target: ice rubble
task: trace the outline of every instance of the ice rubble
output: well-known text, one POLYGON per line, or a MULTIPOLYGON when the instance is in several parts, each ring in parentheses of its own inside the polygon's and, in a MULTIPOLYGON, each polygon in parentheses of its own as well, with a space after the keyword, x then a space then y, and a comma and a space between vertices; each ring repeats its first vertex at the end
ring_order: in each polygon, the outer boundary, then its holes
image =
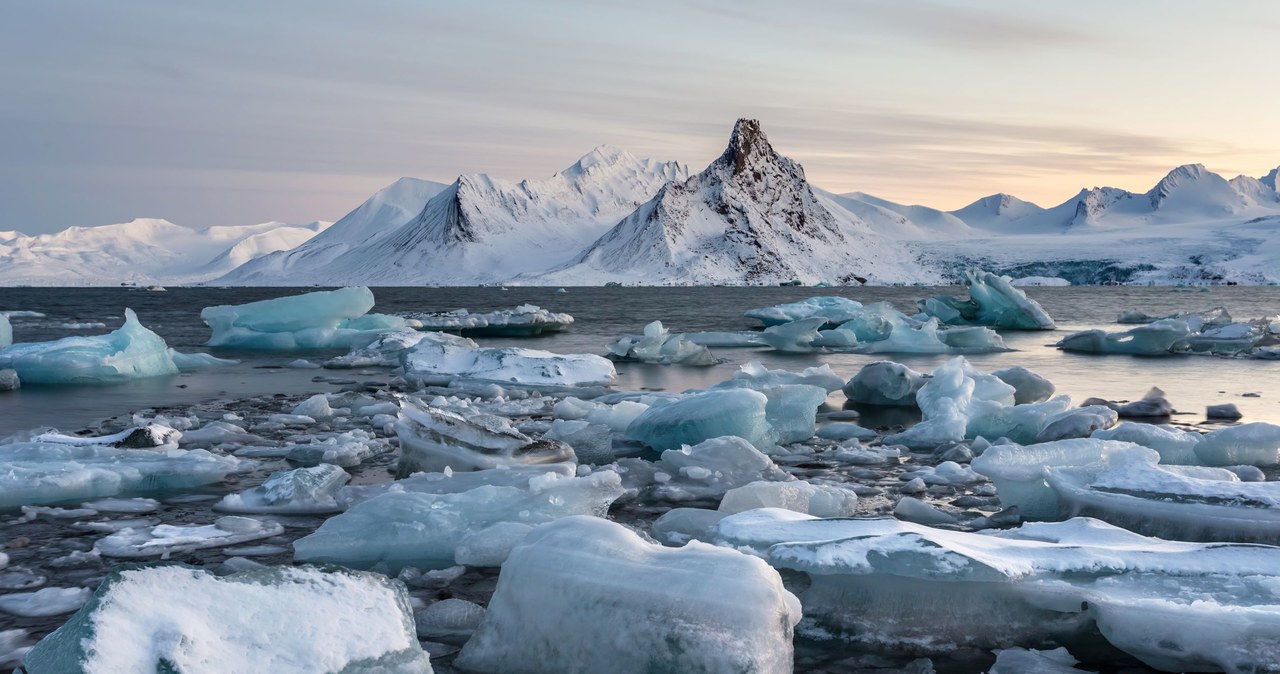
POLYGON ((648 543, 621 525, 598 518, 571 517, 537 528, 508 557, 483 620, 457 660, 459 667, 481 672, 654 672, 792 672, 792 629, 800 617, 800 605, 783 586, 778 573, 759 560, 735 551, 694 543, 675 550, 648 543), (618 615, 628 616, 624 630, 619 628, 618 615))
POLYGON ((557 313, 529 304, 524 304, 511 309, 501 309, 484 313, 472 313, 465 309, 436 313, 408 313, 407 318, 418 321, 420 325, 415 327, 421 330, 455 332, 467 336, 527 337, 566 330, 575 320, 568 313, 557 313))
POLYGON ((552 473, 529 479, 525 488, 510 486, 480 486, 463 492, 438 494, 404 491, 391 491, 354 505, 344 513, 328 519, 314 532, 294 542, 295 560, 305 562, 329 562, 357 568, 369 568, 382 563, 394 572, 407 566, 423 569, 439 569, 455 565, 455 548, 465 536, 502 522, 536 524, 577 514, 603 516, 611 503, 624 493, 618 473, 606 470, 594 472, 584 477, 567 477, 552 473))
POLYGON ((662 364, 667 365, 712 366, 720 362, 707 347, 690 341, 682 334, 669 332, 660 321, 653 321, 645 326, 642 337, 624 336, 609 345, 608 349, 611 356, 618 359, 662 364))
POLYGON ((1010 284, 1010 278, 979 270, 966 271, 966 278, 969 288, 969 300, 959 300, 945 296, 937 296, 921 302, 921 311, 947 325, 980 325, 1003 329, 1030 330, 1055 330, 1054 321, 1037 302, 1027 297, 1026 293, 1010 284))
POLYGON ((536 441, 520 432, 505 417, 473 412, 466 416, 460 413, 410 401, 401 408, 395 430, 401 446, 401 456, 397 475, 404 476, 417 472, 439 472, 447 468, 457 471, 464 471, 524 464, 549 464, 575 460, 573 449, 565 443, 544 438, 536 441))
POLYGON ((201 311, 201 318, 213 331, 207 345, 214 347, 271 350, 284 350, 335 348, 350 348, 358 342, 370 341, 386 331, 410 329, 402 317, 366 313, 374 306, 374 296, 367 287, 349 287, 331 291, 320 291, 253 302, 241 305, 224 305, 207 307, 201 311))
POLYGON ((229 671, 430 674, 430 658, 417 641, 408 594, 402 585, 377 574, 298 567, 278 567, 243 572, 220 578, 208 572, 177 565, 121 568, 110 572, 87 605, 61 627, 38 643, 23 661, 30 674, 169 671, 196 672, 229 671))
POLYGON ((544 351, 519 348, 475 348, 441 340, 423 340, 404 351, 401 361, 407 379, 423 384, 447 384, 454 379, 459 378, 526 385, 573 386, 601 385, 611 383, 616 374, 613 364, 605 358, 591 354, 556 354, 544 351))
POLYGON ((230 474, 242 471, 254 464, 239 459, 212 454, 204 450, 152 450, 116 448, 98 444, 72 445, 43 442, 21 442, 0 446, 0 508, 15 508, 23 505, 52 504, 123 495, 148 495, 177 491, 220 482, 230 474))
POLYGON ((801 597, 806 618, 831 634, 873 645, 916 652, 944 652, 959 647, 1000 648, 1085 637, 1094 623, 1110 643, 1155 667, 1172 671, 1204 671, 1204 667, 1229 671, 1264 671, 1280 659, 1277 585, 1280 547, 1169 542, 1150 538, 1083 517, 1059 523, 1036 523, 994 533, 970 533, 941 530, 891 519, 820 519, 777 509, 759 509, 723 518, 710 533, 716 543, 760 555, 774 567, 806 573, 811 581, 801 597))
POLYGON ((350 480, 350 475, 340 467, 330 464, 321 464, 316 466, 272 473, 261 485, 239 493, 226 495, 213 508, 219 511, 237 513, 318 514, 337 512, 343 509, 336 499, 337 491, 350 480))
POLYGON ((848 310, 844 321, 833 327, 828 325, 821 316, 809 317, 770 326, 756 337, 757 341, 783 352, 809 352, 820 350, 861 353, 983 353, 1009 350, 995 330, 983 326, 941 327, 937 318, 908 317, 884 301, 867 306, 848 310))
POLYGON ((142 326, 133 310, 125 308, 125 323, 118 329, 105 335, 87 337, 73 336, 47 342, 19 343, 0 349, 0 369, 14 369, 24 384, 112 383, 132 379, 174 374, 179 371, 163 338, 142 326))

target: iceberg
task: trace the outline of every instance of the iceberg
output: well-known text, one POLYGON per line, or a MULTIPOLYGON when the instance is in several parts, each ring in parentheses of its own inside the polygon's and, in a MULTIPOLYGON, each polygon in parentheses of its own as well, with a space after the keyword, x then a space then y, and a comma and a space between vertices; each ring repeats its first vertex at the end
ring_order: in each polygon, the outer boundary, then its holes
POLYGON ((397 473, 401 477, 418 472, 436 472, 445 470, 466 471, 515 465, 550 464, 576 460, 573 449, 562 442, 544 439, 536 441, 520 432, 505 418, 488 414, 474 413, 467 416, 448 410, 415 403, 411 400, 401 408, 395 430, 401 446, 401 456, 397 473))
POLYGON ((350 475, 340 467, 330 464, 321 464, 316 466, 272 473, 261 485, 239 493, 226 495, 213 508, 217 511, 246 514, 321 514, 341 511, 343 507, 336 500, 337 491, 350 480, 350 475))
POLYGON ((938 319, 932 317, 922 321, 907 316, 885 301, 866 306, 859 315, 833 329, 821 332, 815 344, 837 350, 864 353, 979 353, 1008 351, 1002 339, 993 329, 979 326, 940 328, 938 319))
POLYGON ((1124 422, 1110 428, 1096 431, 1089 436, 1094 439, 1128 442, 1144 446, 1156 450, 1160 456, 1160 463, 1168 465, 1201 465, 1201 461, 1196 453, 1195 449, 1204 436, 1198 432, 1182 430, 1168 425, 1156 425, 1144 423, 1124 422))
POLYGON ((407 566, 423 569, 441 569, 455 565, 455 548, 464 537, 502 522, 538 524, 573 515, 605 515, 611 503, 624 493, 619 474, 605 470, 582 477, 565 477, 552 473, 529 479, 526 487, 504 486, 481 486, 463 492, 438 494, 406 491, 390 491, 356 504, 345 512, 327 520, 314 532, 294 542, 295 560, 302 562, 331 563, 366 569, 383 563, 394 573, 407 566))
POLYGON ((709 439, 732 435, 743 438, 760 450, 775 445, 776 436, 766 417, 769 400, 764 393, 747 389, 718 389, 692 394, 664 404, 655 404, 637 416, 626 429, 625 438, 643 443, 656 450, 677 449, 685 445, 695 445, 709 439))
POLYGON ((142 326, 133 310, 125 308, 125 323, 118 329, 105 335, 85 337, 74 336, 48 342, 18 343, 0 349, 0 369, 13 369, 24 384, 91 384, 112 383, 134 379, 175 374, 179 371, 163 338, 142 326))
POLYGON ((1193 451, 1201 464, 1212 466, 1247 465, 1268 467, 1280 465, 1280 426, 1263 422, 1254 422, 1216 430, 1204 435, 1193 451))
POLYGON ((653 321, 645 326, 642 337, 624 336, 609 345, 608 349, 612 357, 619 359, 667 365, 712 366, 720 362, 707 347, 688 340, 683 334, 672 334, 662 325, 661 321, 653 321))
POLYGON ((241 305, 224 305, 207 307, 201 311, 201 319, 212 329, 212 336, 206 344, 211 347, 286 351, 304 349, 350 348, 358 341, 370 340, 388 330, 410 330, 404 318, 367 313, 374 305, 374 296, 367 287, 349 287, 331 291, 320 291, 253 302, 241 305))
POLYGON ((408 314, 407 318, 418 321, 420 330, 454 332, 464 336, 529 337, 563 331, 573 324, 574 319, 570 314, 553 312, 530 304, 524 304, 511 309, 503 309, 482 313, 472 313, 465 309, 446 312, 408 314))
POLYGON ((260 671, 362 674, 430 674, 430 658, 417 641, 409 598, 404 586, 377 574, 299 567, 276 567, 246 571, 221 578, 209 572, 176 564, 118 568, 110 572, 85 607, 28 652, 23 665, 32 673, 260 671))
POLYGON ((230 474, 240 472, 254 464, 230 457, 216 455, 203 450, 187 450, 125 449, 96 444, 75 445, 41 442, 22 442, 0 446, 0 509, 12 509, 20 506, 78 502, 106 497, 162 494, 221 482, 230 474))
POLYGON ((765 674, 793 671, 793 628, 800 618, 800 604, 783 586, 779 574, 760 560, 732 550, 695 543, 673 549, 649 543, 619 524, 592 517, 570 517, 537 528, 509 555, 483 619, 457 660, 459 667, 476 672, 614 672, 620 674, 642 674, 646 672, 752 672, 765 674), (618 624, 619 616, 626 616, 625 625, 618 624))
POLYGON ((592 354, 557 354, 545 351, 517 348, 470 348, 459 344, 433 340, 422 340, 404 352, 401 361, 407 379, 424 384, 447 384, 457 378, 491 381, 503 384, 561 386, 609 385, 616 375, 615 367, 608 359, 592 354))
POLYGON ((1004 508, 1017 507, 1022 517, 1028 520, 1047 520, 1059 518, 1064 509, 1055 490, 1050 487, 1046 479, 1045 469, 1056 466, 1082 466, 1099 461, 1108 449, 1122 450, 1138 447, 1130 443, 1090 438, 1079 438, 1037 444, 1028 446, 1010 445, 997 445, 989 447, 969 464, 974 471, 991 479, 1004 508))
POLYGON ((863 305, 859 302, 836 296, 818 296, 795 302, 748 310, 743 316, 758 320, 767 328, 809 318, 821 318, 820 326, 835 326, 852 319, 860 313, 863 305))
POLYGON ((945 296, 937 296, 921 302, 921 311, 947 325, 981 325, 1001 329, 1024 330, 1055 330, 1054 321, 1037 302, 1027 297, 1025 292, 1011 285, 1010 278, 979 270, 972 270, 965 273, 969 289, 969 300, 960 300, 945 296))
POLYGON ((1015 388, 1014 401, 1017 405, 1043 402, 1052 398, 1056 388, 1049 380, 1029 369, 1022 366, 1016 366, 1008 368, 992 371, 991 374, 1015 388))
POLYGON ((923 414, 923 421, 902 432, 888 436, 883 440, 887 444, 902 444, 914 449, 932 449, 945 444, 959 442, 965 439, 972 419, 992 414, 1013 405, 1015 389, 992 375, 981 373, 972 368, 963 357, 957 357, 936 368, 931 378, 917 391, 916 401, 923 414))

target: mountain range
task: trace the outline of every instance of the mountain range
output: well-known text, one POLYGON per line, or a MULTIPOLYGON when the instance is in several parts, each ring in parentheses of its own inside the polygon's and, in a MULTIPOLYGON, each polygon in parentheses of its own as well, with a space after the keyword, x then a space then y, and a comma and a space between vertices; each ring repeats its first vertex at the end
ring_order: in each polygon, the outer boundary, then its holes
POLYGON ((775 152, 758 121, 745 119, 736 122, 724 152, 697 174, 682 164, 638 158, 620 149, 602 145, 547 179, 512 182, 481 174, 460 175, 451 185, 405 177, 382 189, 334 224, 287 225, 280 223, 193 230, 161 220, 143 220, 36 236, 0 231, 0 284, 216 283, 222 285, 469 285, 492 283, 559 285, 639 284, 936 283, 955 278, 962 269, 975 265, 1017 276, 1059 276, 1075 283, 1124 282, 1217 282, 1268 283, 1280 281, 1280 243, 1271 243, 1280 224, 1279 169, 1259 178, 1240 176, 1228 180, 1196 163, 1175 168, 1148 191, 1137 193, 1111 187, 1091 187, 1048 209, 1007 194, 994 194, 952 211, 896 203, 859 192, 835 194, 810 185, 800 164, 775 152))

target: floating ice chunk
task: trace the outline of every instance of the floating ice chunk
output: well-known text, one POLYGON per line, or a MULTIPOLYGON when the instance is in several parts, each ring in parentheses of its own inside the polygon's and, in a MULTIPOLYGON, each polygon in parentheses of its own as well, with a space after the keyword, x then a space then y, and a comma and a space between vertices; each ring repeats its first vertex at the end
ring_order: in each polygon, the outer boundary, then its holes
POLYGON ((1012 285, 1009 278, 978 270, 966 271, 970 299, 960 300, 944 296, 933 297, 921 303, 921 308, 925 314, 938 318, 941 322, 952 325, 980 325, 1003 329, 1028 330, 1054 330, 1055 326, 1052 319, 1037 302, 1027 297, 1025 293, 1012 285))
POLYGON ((392 446, 361 429, 354 429, 344 433, 306 444, 294 445, 288 448, 285 458, 292 464, 303 466, 314 466, 322 464, 331 464, 345 468, 356 467, 371 457, 390 451, 392 446))
POLYGON ((821 339, 818 329, 825 324, 821 317, 802 319, 788 323, 767 328, 760 334, 760 340, 777 351, 802 353, 813 351, 816 343, 821 339))
POLYGON ((448 343, 432 340, 422 340, 403 353, 402 362, 407 377, 424 383, 445 384, 456 378, 461 378, 527 385, 579 386, 610 384, 616 375, 613 364, 607 359, 593 354, 556 354, 544 351, 516 348, 470 348, 454 343, 448 343))
POLYGON ((576 465, 569 463, 527 466, 517 465, 469 472, 455 472, 417 473, 394 482, 369 485, 349 485, 338 491, 337 500, 346 508, 387 492, 414 492, 432 494, 457 494, 484 486, 528 488, 531 480, 550 474, 568 478, 576 475, 576 465))
POLYGON ((243 304, 207 307, 201 311, 201 318, 213 331, 207 345, 217 347, 289 351, 299 349, 348 348, 357 340, 366 339, 388 330, 407 330, 404 320, 396 317, 365 316, 374 305, 373 293, 365 287, 351 287, 330 291, 319 291, 243 304))
POLYGON ((367 568, 384 563, 394 572, 405 566, 427 569, 446 568, 455 564, 455 547, 464 536, 502 522, 537 524, 571 515, 586 514, 603 516, 611 503, 624 493, 618 474, 612 471, 599 471, 585 477, 570 478, 552 474, 530 480, 526 488, 483 486, 460 493, 433 494, 417 492, 389 492, 357 504, 344 513, 328 519, 316 531, 294 543, 296 560, 307 562, 332 562, 355 568, 367 568))
POLYGON ((31 441, 81 446, 96 445, 130 448, 151 448, 177 445, 183 436, 182 432, 162 424, 149 423, 144 426, 129 428, 114 434, 103 436, 68 436, 55 431, 43 433, 34 437, 31 441))
POLYGON ((23 383, 59 384, 74 383, 112 383, 132 379, 174 374, 178 371, 163 338, 142 326, 133 310, 125 308, 125 323, 118 329, 105 335, 86 337, 69 337, 49 342, 17 343, 0 350, 0 369, 14 369, 23 383))
MULTIPOLYGON (((1277 632, 1276 620, 1249 611, 1248 606, 1261 603, 1248 576, 1264 574, 1274 581, 1280 549, 1264 546, 1168 542, 1139 535, 1083 517, 1060 523, 1025 524, 1016 529, 976 534, 942 530, 890 519, 819 520, 769 508, 729 516, 716 525, 713 535, 719 544, 759 553, 773 566, 808 573, 810 581, 802 599, 806 617, 833 634, 857 641, 919 652, 946 652, 959 647, 1001 648, 1059 638, 1069 639, 1088 628, 1094 599, 1103 599, 1114 582, 1132 588, 1131 594, 1186 607, 1212 594, 1219 619, 1231 614, 1242 620, 1231 623, 1236 634, 1256 635, 1233 662, 1265 662, 1264 656, 1274 658, 1274 640, 1257 636, 1277 632), (1235 593, 1211 591, 1235 585, 1235 593)), ((1144 631, 1143 648, 1177 649, 1195 637, 1177 620, 1152 622, 1131 614, 1134 632, 1144 631)), ((1205 650, 1189 648, 1173 671, 1188 671, 1205 650)), ((1123 648, 1135 648, 1119 639, 1112 642, 1123 648)), ((1218 662, 1233 648, 1218 652, 1218 662)), ((1232 647, 1246 640, 1231 638, 1232 647)))
POLYGON ((1099 398, 1087 398, 1081 406, 1101 405, 1114 409, 1120 418, 1146 418, 1167 417, 1174 413, 1174 409, 1162 390, 1157 387, 1152 387, 1140 400, 1127 403, 1118 403, 1099 398))
POLYGON ((1015 404, 1023 404, 1043 402, 1052 398, 1056 387, 1047 379, 1031 370, 1021 366, 1017 366, 994 371, 990 373, 1015 388, 1015 404))
POLYGON ((209 572, 177 565, 165 565, 113 570, 80 612, 34 647, 23 662, 30 672, 134 672, 175 671, 343 672, 350 674, 430 674, 430 659, 418 643, 405 587, 377 574, 285 567, 252 570, 220 578, 209 572))
POLYGON ((0 313, 0 348, 7 347, 13 343, 13 335, 11 323, 7 315, 0 313))
POLYGON ((1263 466, 1271 466, 1280 465, 1280 426, 1263 422, 1255 422, 1219 429, 1206 434, 1195 447, 1195 454, 1202 464, 1212 466, 1244 465, 1263 466))
POLYGON ((1040 650, 1017 648, 997 650, 995 663, 987 674, 1027 674, 1033 672, 1040 674, 1076 674, 1083 671, 1074 666, 1079 663, 1064 647, 1051 650, 1040 650))
POLYGON ((311 514, 335 512, 342 510, 335 497, 338 490, 350 480, 350 475, 343 469, 331 464, 322 464, 317 466, 273 473, 261 485, 240 493, 227 495, 215 505, 214 509, 222 512, 245 513, 311 514))
POLYGON ((584 401, 574 397, 566 397, 554 406, 554 414, 558 419, 579 420, 584 419, 590 423, 606 425, 615 432, 624 432, 631 423, 651 406, 643 402, 631 400, 623 400, 613 404, 609 404, 593 401, 584 401))
POLYGON ((1059 341, 1056 346, 1062 350, 1101 354, 1124 354, 1150 356, 1164 356, 1186 351, 1191 330, 1183 319, 1163 319, 1153 323, 1126 331, 1109 333, 1102 330, 1088 330, 1072 334, 1059 341))
POLYGON ((626 431, 626 438, 644 443, 656 450, 676 449, 684 445, 695 445, 708 439, 735 434, 761 449, 773 446, 776 437, 766 418, 767 397, 760 392, 744 389, 726 389, 701 392, 664 404, 655 404, 636 417, 626 431))
POLYGON ((1106 448, 1098 461, 1084 466, 1049 467, 1045 469, 1046 481, 1055 491, 1067 514, 1091 516, 1142 534, 1180 540, 1260 542, 1274 544, 1280 542, 1280 482, 1240 482, 1233 472, 1218 468, 1158 465, 1159 456, 1153 450, 1130 447, 1106 448))
POLYGON ((1200 332, 1194 333, 1188 338, 1187 343, 1191 351, 1221 354, 1231 354, 1247 351, 1258 345, 1266 335, 1266 325, 1262 323, 1234 323, 1226 325, 1208 328, 1200 332))
POLYGON ((853 439, 870 441, 879 436, 877 431, 866 428, 854 423, 839 422, 825 425, 816 431, 816 436, 821 438, 842 441, 853 439))
POLYGON ((483 621, 456 661, 460 667, 480 672, 526 672, 605 671, 628 674, 658 671, 683 672, 791 672, 793 665, 792 629, 800 617, 800 604, 783 587, 779 574, 758 559, 733 551, 695 543, 674 550, 649 543, 622 526, 599 518, 573 517, 542 526, 513 551, 503 568, 483 621), (624 631, 617 628, 618 615, 631 616, 624 631))
POLYGON ((124 499, 114 498, 107 498, 82 503, 82 507, 105 513, 136 514, 150 513, 159 510, 160 504, 155 499, 141 498, 124 499))
POLYGON ((349 353, 326 361, 324 367, 332 369, 347 369, 365 367, 396 367, 400 365, 404 353, 422 341, 435 342, 465 348, 477 348, 476 343, 469 339, 443 333, 429 333, 409 331, 394 331, 379 334, 371 340, 358 342, 353 345, 349 353))
POLYGON ((70 613, 80 608, 90 598, 92 591, 86 588, 73 588, 48 587, 32 592, 23 592, 0 595, 0 611, 27 618, 47 617, 70 613))
POLYGON ((484 617, 485 609, 477 604, 456 598, 449 598, 433 603, 424 609, 415 613, 414 617, 418 636, 427 638, 454 641, 464 641, 472 635, 484 617))
POLYGON ((776 326, 803 319, 816 317, 824 319, 818 326, 827 325, 834 326, 852 319, 860 313, 863 305, 859 302, 836 296, 819 296, 791 303, 775 305, 771 307, 752 309, 743 314, 748 318, 757 319, 767 327, 776 326))
POLYGON ((265 522, 247 517, 225 516, 208 525, 170 525, 164 524, 148 527, 123 529, 98 540, 93 549, 104 557, 125 558, 151 558, 215 547, 222 547, 275 536, 284 532, 283 526, 274 522, 265 522))
POLYGON ((839 328, 821 333, 820 343, 825 346, 849 348, 860 353, 977 353, 1007 351, 1004 341, 995 331, 985 327, 957 327, 941 331, 937 318, 930 318, 922 322, 912 320, 885 303, 870 306, 865 316, 843 324, 839 328), (869 311, 883 305, 875 314, 869 311))
POLYGON ((1134 443, 1156 450, 1160 456, 1160 463, 1178 465, 1197 465, 1201 463, 1194 450, 1204 436, 1192 431, 1187 431, 1166 425, 1156 425, 1141 423, 1123 422, 1111 428, 1096 431, 1089 436, 1094 439, 1120 441, 1134 443))
POLYGON ((0 630, 0 667, 7 667, 12 668, 19 664, 22 659, 31 647, 27 639, 27 631, 23 629, 10 629, 8 630, 0 630))
POLYGON ((919 524, 934 526, 941 525, 953 525, 958 523, 957 517, 940 510, 918 499, 908 496, 903 496, 896 505, 892 513, 898 519, 919 524))
POLYGON ((1225 308, 1219 307, 1200 312, 1181 312, 1162 317, 1151 316, 1136 310, 1128 310, 1121 313, 1116 322, 1123 324, 1148 324, 1163 320, 1173 319, 1186 321, 1191 330, 1199 332, 1207 328, 1222 326, 1232 323, 1232 318, 1225 308))
POLYGON ((693 343, 709 347, 730 348, 740 348, 761 347, 766 345, 760 338, 760 332, 736 332, 714 331, 703 331, 699 332, 684 333, 684 337, 693 343))
POLYGON ((835 485, 822 485, 801 481, 771 482, 759 481, 729 490, 719 505, 720 512, 730 514, 758 508, 780 508, 821 517, 846 517, 855 514, 857 507, 857 495, 851 490, 835 485))
POLYGON ((961 465, 953 461, 943 461, 935 466, 925 466, 913 471, 904 472, 899 479, 907 480, 919 477, 928 485, 960 486, 985 481, 985 478, 974 472, 970 467, 961 465))
POLYGON ((290 413, 296 415, 302 415, 316 419, 327 419, 335 416, 336 412, 330 405, 328 397, 323 394, 316 394, 295 406, 290 413))
POLYGON ((707 347, 686 339, 683 334, 672 334, 662 325, 661 321, 653 321, 645 326, 643 335, 638 337, 622 336, 608 347, 610 354, 617 359, 638 361, 668 365, 711 366, 716 365, 719 361, 707 347))
POLYGON ((535 441, 521 433, 505 418, 493 415, 475 413, 465 417, 453 411, 410 403, 402 406, 395 429, 401 445, 401 454, 398 475, 403 476, 418 472, 437 472, 447 468, 463 471, 518 464, 547 464, 574 460, 572 447, 555 440, 535 441))
POLYGON ((709 541, 711 531, 718 522, 731 514, 715 510, 696 508, 675 508, 668 510, 651 525, 651 532, 654 538, 665 545, 679 547, 693 540, 709 541))
POLYGON ((669 501, 688 501, 721 498, 728 490, 758 481, 787 481, 793 479, 764 454, 740 437, 727 436, 709 439, 694 445, 664 451, 659 461, 654 464, 654 470, 671 476, 670 480, 656 485, 652 490, 654 498, 669 501))
POLYGON ((1062 510, 1057 494, 1046 482, 1045 468, 1055 466, 1081 466, 1099 461, 1108 447, 1119 450, 1142 449, 1130 443, 1089 438, 1064 440, 1027 446, 1009 445, 998 445, 990 447, 972 461, 971 469, 992 479, 1004 508, 1017 507, 1025 520, 1056 519, 1062 510))
POLYGON ((591 465, 603 465, 613 462, 616 458, 613 449, 613 433, 609 426, 601 424, 594 424, 584 420, 573 420, 557 419, 552 422, 550 430, 543 436, 544 439, 559 441, 571 446, 578 463, 591 465))
POLYGON ((207 353, 183 353, 170 348, 169 355, 180 372, 189 372, 216 367, 228 366, 238 364, 239 360, 218 358, 207 353))
POLYGON ((1066 439, 1089 437, 1094 432, 1114 426, 1118 419, 1117 413, 1109 407, 1093 405, 1089 406, 1065 410, 1052 415, 1046 419, 1042 429, 1036 436, 1035 442, 1049 442, 1066 439))
POLYGON ((923 420, 905 431, 885 437, 886 444, 902 444, 914 449, 932 449, 945 444, 959 442, 966 438, 971 418, 987 416, 1013 404, 1014 388, 992 375, 979 372, 971 367, 963 357, 957 357, 938 367, 928 381, 917 392, 916 401, 923 414, 923 420))
POLYGON ((1230 420, 1237 420, 1243 417, 1236 405, 1231 403, 1223 403, 1225 404, 1211 405, 1207 406, 1206 415, 1207 419, 1230 420))
POLYGON ((843 388, 846 397, 856 403, 887 406, 916 406, 916 392, 928 381, 928 376, 915 371, 905 365, 890 361, 877 361, 864 366, 843 388))
POLYGON ((23 505, 75 503, 91 499, 115 496, 160 494, 220 482, 230 475, 254 464, 233 458, 215 455, 205 451, 119 449, 100 445, 71 445, 31 442, 0 445, 0 508, 16 508, 23 505))
POLYGON ((17 390, 21 386, 21 382, 16 370, 8 368, 0 369, 0 392, 17 390))
POLYGON ((773 432, 775 443, 788 444, 806 441, 814 435, 816 410, 823 404, 828 393, 820 387, 802 384, 767 387, 762 390, 768 400, 766 407, 766 420, 773 432))
POLYGON ((499 522, 483 529, 466 534, 457 543, 454 553, 456 563, 473 567, 501 567, 513 549, 535 528, 531 525, 519 522, 499 522))
POLYGON ((184 431, 180 443, 184 446, 209 446, 221 444, 245 444, 264 443, 264 439, 247 431, 240 426, 224 421, 210 421, 203 426, 193 430, 184 431))
POLYGON ((472 313, 465 309, 436 313, 418 313, 408 314, 409 318, 419 321, 421 330, 454 332, 468 336, 527 337, 563 331, 573 324, 574 319, 570 314, 553 312, 528 303, 511 309, 501 309, 484 313, 472 313))

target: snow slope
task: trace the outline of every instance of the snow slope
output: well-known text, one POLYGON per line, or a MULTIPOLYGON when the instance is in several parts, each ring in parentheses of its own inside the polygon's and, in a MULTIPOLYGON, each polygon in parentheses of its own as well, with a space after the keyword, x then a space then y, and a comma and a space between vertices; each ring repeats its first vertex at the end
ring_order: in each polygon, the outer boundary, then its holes
MULTIPOLYGON (((465 175, 428 200, 414 217, 396 227, 384 224, 387 233, 356 243, 351 241, 339 254, 322 256, 300 249, 235 272, 220 280, 225 283, 282 284, 371 284, 380 285, 469 284, 504 281, 524 272, 543 271, 572 258, 617 220, 651 198, 667 181, 686 179, 689 170, 678 163, 639 159, 617 148, 600 146, 566 169, 544 180, 511 182, 483 174, 465 175), (291 265, 277 265, 277 259, 290 259, 291 265)), ((309 248, 317 248, 328 241, 318 238, 309 248)))
POLYGON ((195 229, 180 226, 162 219, 137 219, 126 223, 89 227, 72 227, 56 233, 33 236, 16 233, 0 238, 0 285, 114 285, 122 283, 144 284, 194 282, 208 279, 256 255, 298 245, 326 227, 328 223, 292 225, 276 222, 247 226, 230 226, 195 229))
POLYGON ((755 284, 791 281, 851 283, 866 279, 882 282, 917 280, 929 275, 900 244, 878 235, 861 219, 836 205, 830 197, 821 197, 810 187, 799 164, 774 152, 757 120, 738 119, 725 152, 700 173, 684 181, 668 183, 653 198, 620 221, 572 261, 548 273, 528 275, 529 282, 591 284, 612 281, 637 281, 653 284, 755 284))

